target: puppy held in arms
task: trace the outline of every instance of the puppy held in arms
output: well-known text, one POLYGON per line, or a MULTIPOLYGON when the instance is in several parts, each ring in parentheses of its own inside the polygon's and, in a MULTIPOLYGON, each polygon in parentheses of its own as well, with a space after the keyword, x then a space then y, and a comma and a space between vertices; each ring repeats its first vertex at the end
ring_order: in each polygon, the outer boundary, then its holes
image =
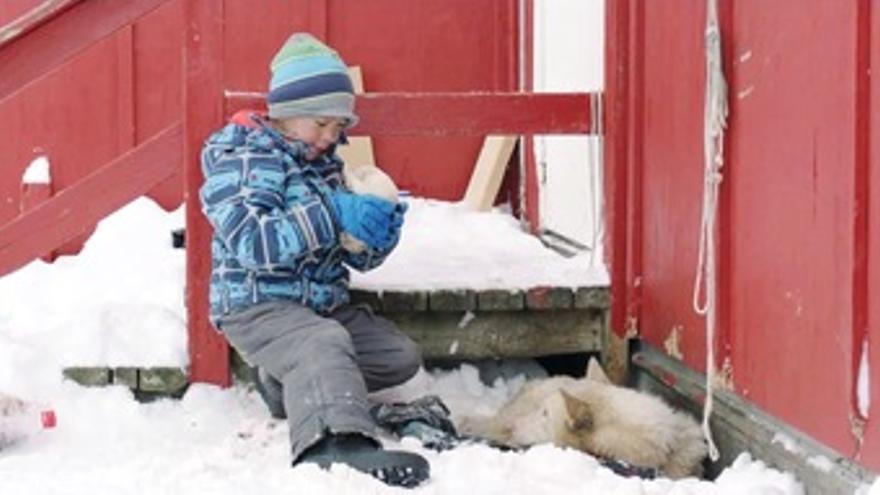
POLYGON ((625 461, 634 465, 657 469, 662 475, 672 478, 702 475, 702 460, 707 454, 707 447, 697 422, 684 412, 675 411, 656 396, 612 384, 598 363, 591 358, 586 376, 582 378, 554 377, 529 382, 492 417, 464 417, 459 428, 462 433, 514 448, 546 443, 577 449, 596 456, 625 461))
MULTIPOLYGON (((392 179, 379 168, 372 165, 350 165, 346 163, 343 169, 343 178, 346 185, 352 192, 359 194, 370 194, 395 203, 398 203, 398 189, 392 179)), ((343 232, 341 238, 342 247, 351 253, 361 253, 365 248, 364 243, 347 232, 343 232)))

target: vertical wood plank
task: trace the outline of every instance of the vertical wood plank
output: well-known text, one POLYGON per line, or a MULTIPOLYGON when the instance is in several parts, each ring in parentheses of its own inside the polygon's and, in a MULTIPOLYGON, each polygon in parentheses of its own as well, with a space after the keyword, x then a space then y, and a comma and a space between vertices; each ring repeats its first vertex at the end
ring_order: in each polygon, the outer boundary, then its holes
POLYGON ((863 360, 863 350, 868 341, 869 307, 869 267, 868 263, 870 202, 870 171, 871 67, 871 11, 869 2, 861 2, 857 4, 855 75, 855 156, 853 185, 854 205, 852 256, 853 261, 852 300, 852 350, 850 368, 852 374, 850 396, 856 446, 859 450, 863 449, 866 432, 863 428, 869 419, 860 405, 864 391, 859 390, 859 377, 863 360))
POLYGON ((605 154, 605 188, 606 203, 605 216, 606 232, 604 253, 610 273, 611 285, 611 331, 622 337, 626 331, 630 314, 629 301, 631 284, 630 279, 629 249, 631 245, 630 237, 635 231, 630 231, 628 210, 630 206, 628 185, 630 181, 630 124, 632 52, 630 31, 633 2, 629 0, 606 3, 605 92, 605 121, 603 126, 606 131, 604 140, 605 154))
MULTIPOLYGON (((875 185, 880 184, 880 77, 871 77, 868 93, 869 105, 869 121, 865 123, 869 137, 868 150, 868 181, 870 210, 868 216, 868 276, 867 299, 868 303, 867 338, 868 345, 866 358, 871 370, 875 370, 873 376, 866 376, 869 383, 865 383, 869 410, 875 420, 867 422, 864 441, 861 447, 861 461, 876 472, 880 472, 880 419, 880 381, 876 371, 880 358, 880 256, 871 253, 880 253, 880 189, 875 185)), ((869 9, 870 31, 867 41, 869 47, 880 47, 880 7, 873 6, 869 9)), ((875 71, 880 69, 880 49, 869 49, 870 65, 875 71)))
MULTIPOLYGON (((521 212, 520 217, 532 233, 536 233, 540 227, 539 192, 539 180, 537 164, 534 151, 534 135, 526 133, 520 141, 520 149, 522 168, 519 172, 524 175, 521 179, 524 184, 524 190, 520 191, 521 212)), ((523 75, 521 91, 530 92, 534 89, 534 26, 535 10, 534 1, 530 0, 525 3, 525 27, 523 35, 525 36, 525 49, 524 60, 520 61, 525 65, 523 75)))
POLYGON ((186 0, 184 11, 186 24, 184 46, 184 191, 187 233, 187 254, 186 303, 188 314, 188 326, 191 381, 211 383, 226 387, 230 385, 229 349, 225 340, 209 323, 208 291, 210 268, 210 227, 200 212, 199 189, 203 181, 200 165, 200 149, 205 138, 223 122, 223 24, 224 6, 222 2, 207 2, 196 0, 186 0))

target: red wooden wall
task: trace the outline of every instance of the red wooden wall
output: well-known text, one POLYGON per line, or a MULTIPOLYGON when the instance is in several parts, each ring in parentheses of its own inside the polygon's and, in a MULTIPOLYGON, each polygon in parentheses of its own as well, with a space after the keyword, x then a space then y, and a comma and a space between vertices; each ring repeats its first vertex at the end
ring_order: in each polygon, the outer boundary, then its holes
MULTIPOLYGON (((224 78, 227 88, 250 91, 265 91, 268 77, 268 62, 293 30, 308 30, 326 41, 340 52, 348 65, 361 67, 365 89, 370 92, 512 91, 516 89, 517 4, 516 0, 495 0, 476 4, 469 0, 420 0, 417 5, 404 0, 336 0, 324 1, 302 0, 264 4, 259 15, 254 15, 252 1, 227 0, 225 4, 224 57, 224 78)), ((481 137, 375 137, 373 141, 377 163, 391 174, 402 188, 416 195, 451 200, 461 199, 482 142, 481 137)))
MULTIPOLYGON (((879 67, 880 25, 876 3, 860 1, 808 0, 792 3, 755 0, 721 0, 720 10, 726 73, 730 87, 730 113, 720 214, 719 363, 729 359, 734 389, 761 408, 874 469, 880 468, 880 373, 880 219, 880 134, 878 130, 880 84, 868 77, 868 67, 879 67), (857 380, 862 345, 870 341, 873 407, 865 424, 858 410, 857 380)), ((705 1, 691 0, 685 2, 620 2, 610 8, 609 36, 619 36, 631 49, 623 56, 611 50, 611 64, 628 68, 624 76, 610 75, 609 98, 622 93, 624 115, 610 115, 610 130, 619 124, 623 134, 609 137, 615 178, 608 181, 609 203, 619 209, 611 215, 613 289, 617 295, 614 322, 618 331, 636 327, 645 340, 662 349, 676 332, 682 337, 678 348, 689 367, 705 370, 704 322, 692 309, 703 184, 703 117, 705 1)))
MULTIPOLYGON (((158 5, 133 25, 125 27, 74 56, 71 60, 41 75, 22 88, 0 99, 0 134, 9 137, 0 148, 0 225, 18 215, 21 174, 35 157, 45 154, 49 157, 54 189, 60 191, 180 118, 181 78, 180 42, 181 11, 179 2, 151 2, 158 5)), ((182 188, 179 179, 167 180, 150 194, 168 209, 180 205, 182 188)), ((17 18, 10 3, 0 14, 17 18)), ((18 0, 20 6, 43 2, 18 0)), ((84 9, 92 7, 85 2, 72 8, 84 9)), ((0 25, 10 18, 0 17, 0 25)), ((104 7, 99 0, 94 7, 104 7)))
MULTIPOLYGON (((302 0, 264 2, 258 7, 246 0, 224 0, 224 80, 230 90, 264 91, 269 77, 268 62, 287 36, 295 30, 310 30, 337 48, 350 65, 361 65, 367 91, 508 91, 516 89, 516 0, 495 0, 475 5, 467 0, 421 0, 416 7, 406 0, 302 0)), ((39 75, 24 88, 0 97, 0 134, 14 137, 0 148, 0 225, 19 214, 20 175, 35 156, 48 154, 56 193, 181 117, 183 4, 182 0, 125 2, 94 0, 88 2, 69 2, 69 10, 133 9, 132 4, 156 4, 144 17, 78 54, 58 68, 39 75)), ((373 141, 376 158, 404 188, 418 195, 456 200, 462 196, 483 140, 479 137, 378 137, 373 141)), ((152 191, 151 196, 170 210, 181 203, 182 181, 175 176, 152 191)), ((0 5, 0 25, 20 17, 46 0, 16 0, 0 5)))

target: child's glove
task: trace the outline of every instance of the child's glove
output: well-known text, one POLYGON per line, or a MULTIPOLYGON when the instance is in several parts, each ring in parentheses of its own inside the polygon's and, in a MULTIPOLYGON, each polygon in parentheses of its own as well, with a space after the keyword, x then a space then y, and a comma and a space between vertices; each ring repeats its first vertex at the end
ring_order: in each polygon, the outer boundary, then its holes
POLYGON ((398 215, 396 205, 390 202, 371 195, 362 195, 339 191, 331 195, 341 229, 370 246, 379 249, 387 249, 396 242, 396 233, 402 223, 402 213, 398 215))
POLYGON ((404 221, 404 216, 408 208, 406 203, 401 202, 396 204, 392 216, 390 228, 391 229, 387 244, 378 247, 383 250, 387 250, 396 245, 399 240, 402 225, 404 221))

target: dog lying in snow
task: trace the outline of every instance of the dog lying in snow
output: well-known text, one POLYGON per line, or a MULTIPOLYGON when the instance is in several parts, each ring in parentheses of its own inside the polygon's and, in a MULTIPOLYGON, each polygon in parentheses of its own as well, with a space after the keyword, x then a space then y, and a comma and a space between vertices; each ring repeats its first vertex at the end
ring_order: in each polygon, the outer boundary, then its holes
POLYGON ((633 465, 654 468, 667 477, 678 478, 702 475, 702 461, 708 452, 700 428, 693 418, 682 412, 675 411, 655 396, 612 384, 596 361, 591 359, 584 378, 554 377, 529 382, 492 417, 464 417, 458 427, 462 433, 514 448, 546 443, 577 449, 598 456, 625 461, 633 465))
MULTIPOLYGON (((359 194, 370 194, 394 203, 398 203, 398 190, 393 180, 378 167, 371 165, 359 165, 353 166, 346 163, 343 169, 343 179, 347 187, 353 192, 359 194)), ((366 248, 362 241, 347 233, 342 233, 341 240, 343 248, 352 253, 360 253, 366 248)))

